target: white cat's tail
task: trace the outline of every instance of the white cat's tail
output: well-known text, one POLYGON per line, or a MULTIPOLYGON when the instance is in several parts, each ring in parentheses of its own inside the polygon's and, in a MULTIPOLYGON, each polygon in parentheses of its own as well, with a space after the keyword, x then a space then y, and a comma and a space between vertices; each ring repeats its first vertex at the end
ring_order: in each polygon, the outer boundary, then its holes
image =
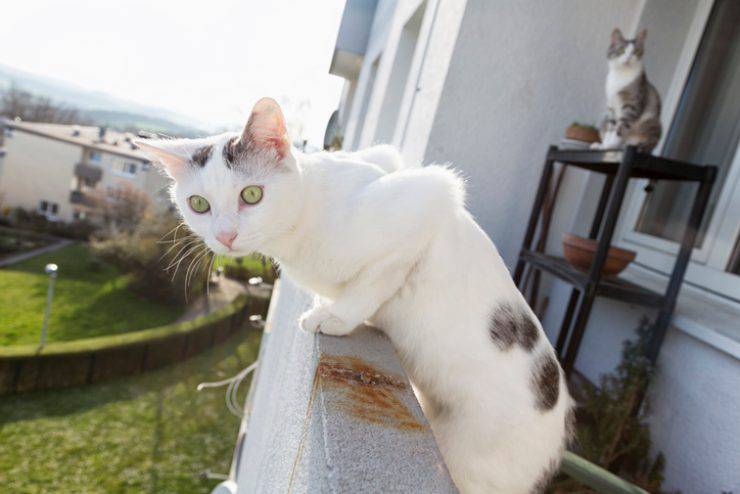
POLYGON ((386 144, 379 144, 356 152, 355 155, 361 160, 378 166, 383 169, 386 173, 390 173, 407 168, 411 168, 404 161, 398 149, 394 146, 386 144))

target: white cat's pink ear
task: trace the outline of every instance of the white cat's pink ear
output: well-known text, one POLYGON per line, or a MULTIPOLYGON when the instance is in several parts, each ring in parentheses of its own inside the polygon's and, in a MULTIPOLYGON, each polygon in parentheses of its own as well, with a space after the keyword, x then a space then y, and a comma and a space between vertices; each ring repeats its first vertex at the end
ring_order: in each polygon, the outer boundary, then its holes
POLYGON ((149 156, 154 163, 160 165, 170 177, 177 180, 186 172, 190 159, 183 145, 174 140, 142 139, 144 140, 134 140, 133 143, 142 151, 149 156))
POLYGON ((265 97, 259 100, 254 106, 245 128, 242 138, 245 142, 250 142, 252 149, 265 150, 274 150, 281 160, 289 153, 289 147, 285 119, 279 105, 274 99, 265 97))

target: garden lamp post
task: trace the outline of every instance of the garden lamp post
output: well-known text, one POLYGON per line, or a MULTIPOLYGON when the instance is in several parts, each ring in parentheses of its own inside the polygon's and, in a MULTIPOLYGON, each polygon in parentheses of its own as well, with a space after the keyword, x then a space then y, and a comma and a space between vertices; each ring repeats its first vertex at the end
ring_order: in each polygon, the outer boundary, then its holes
POLYGON ((48 287, 46 304, 39 347, 42 348, 45 344, 48 324, 53 296, 54 287, 57 276, 58 267, 55 263, 50 263, 45 266, 45 273, 49 276, 49 285, 48 287))

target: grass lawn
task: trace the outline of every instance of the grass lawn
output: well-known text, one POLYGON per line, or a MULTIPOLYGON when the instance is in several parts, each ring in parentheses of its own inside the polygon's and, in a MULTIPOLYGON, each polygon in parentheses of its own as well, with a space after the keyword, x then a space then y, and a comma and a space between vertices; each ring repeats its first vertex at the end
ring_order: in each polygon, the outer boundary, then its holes
POLYGON ((263 262, 260 256, 256 255, 237 258, 220 255, 216 257, 213 268, 224 267, 228 265, 241 266, 247 269, 256 275, 260 275, 265 270, 270 270, 272 266, 271 260, 265 258, 265 263, 263 268, 263 262))
MULTIPOLYGON (((158 371, 93 386, 0 398, 0 488, 2 492, 25 493, 51 492, 58 493, 208 493, 219 481, 201 478, 198 474, 208 469, 217 473, 228 473, 232 453, 237 437, 239 419, 228 412, 224 402, 225 387, 196 392, 198 382, 223 379, 237 373, 257 358, 260 334, 252 331, 248 335, 240 334, 218 347, 190 360, 158 371)), ((241 403, 248 387, 246 381, 239 390, 241 403)))
POLYGON ((182 312, 184 308, 166 305, 141 297, 128 289, 129 278, 115 266, 104 262, 94 261, 86 244, 74 244, 58 250, 0 269, 0 345, 33 344, 38 342, 42 323, 49 277, 44 272, 44 266, 49 262, 57 263, 59 269, 48 332, 48 341, 64 341, 101 335, 122 333, 166 324, 175 320, 182 312))

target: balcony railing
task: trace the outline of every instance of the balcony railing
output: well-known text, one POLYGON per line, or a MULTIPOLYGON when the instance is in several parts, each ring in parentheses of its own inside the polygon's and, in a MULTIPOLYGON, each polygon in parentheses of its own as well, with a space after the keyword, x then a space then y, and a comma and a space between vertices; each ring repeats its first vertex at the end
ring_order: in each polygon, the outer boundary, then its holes
POLYGON ((84 206, 89 207, 94 207, 95 203, 93 198, 87 194, 81 191, 74 190, 70 192, 70 197, 69 199, 70 203, 84 206))
MULTIPOLYGON (((381 333, 371 328, 360 328, 347 337, 306 334, 296 326, 300 314, 311 306, 312 296, 283 276, 275 286, 264 330, 257 368, 247 400, 228 479, 217 486, 212 494, 238 494, 252 492, 415 492, 447 494, 456 492, 433 436, 390 341, 381 333)), ((563 460, 561 472, 603 494, 644 494, 648 493, 568 451, 563 460)))
POLYGON ((74 174, 80 178, 85 179, 89 183, 94 184, 100 181, 102 177, 103 171, 101 167, 92 165, 85 163, 78 163, 75 167, 74 174))

